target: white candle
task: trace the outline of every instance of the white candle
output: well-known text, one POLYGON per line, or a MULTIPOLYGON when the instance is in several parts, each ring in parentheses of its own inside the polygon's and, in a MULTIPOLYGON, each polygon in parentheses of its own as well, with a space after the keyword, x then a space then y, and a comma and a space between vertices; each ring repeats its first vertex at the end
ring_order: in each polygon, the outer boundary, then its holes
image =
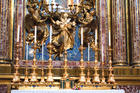
POLYGON ((29 48, 28 43, 27 41, 26 48, 26 60, 28 60, 28 50, 29 48))
POLYGON ((88 43, 88 61, 90 61, 90 43, 88 43))
POLYGON ((47 4, 49 4, 49 0, 47 0, 47 4))
POLYGON ((69 7, 70 4, 70 0, 67 0, 67 6, 69 7))
POLYGON ((78 6, 79 3, 79 0, 76 0, 78 6))
POLYGON ((19 38, 20 32, 20 25, 18 25, 17 37, 17 42, 19 42, 19 38))
POLYGON ((68 5, 71 5, 71 0, 68 0, 68 5))
POLYGON ((97 46, 97 28, 95 31, 95 46, 97 46))
POLYGON ((77 7, 76 12, 80 11, 79 10, 79 6, 78 8, 79 2, 79 0, 75 1, 77 2, 77 7))
POLYGON ((103 48, 104 48, 102 44, 102 63, 104 60, 104 55, 103 48))
POLYGON ((44 44, 42 42, 42 60, 44 60, 44 44))
POLYGON ((83 45, 83 27, 81 27, 81 45, 83 45))
POLYGON ((109 30, 109 46, 111 46, 111 32, 109 30))
POLYGON ((35 32, 34 38, 35 36, 34 41, 36 44, 37 36, 37 26, 35 26, 35 31, 34 34, 35 32))
POLYGON ((50 25, 50 44, 52 41, 52 25, 50 25))

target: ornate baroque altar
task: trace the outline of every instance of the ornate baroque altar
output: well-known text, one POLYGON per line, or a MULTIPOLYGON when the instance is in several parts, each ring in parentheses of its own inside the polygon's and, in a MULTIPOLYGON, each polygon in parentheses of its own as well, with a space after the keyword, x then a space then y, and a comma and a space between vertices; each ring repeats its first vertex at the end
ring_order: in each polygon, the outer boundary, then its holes
MULTIPOLYGON (((68 0, 67 2, 67 6, 65 7, 60 6, 59 3, 52 0, 50 4, 48 0, 35 1, 29 0, 26 4, 28 12, 25 17, 24 21, 25 37, 25 42, 26 50, 24 60, 19 60, 19 50, 22 46, 21 47, 19 43, 20 35, 20 25, 18 25, 17 39, 16 46, 17 50, 16 55, 15 71, 13 79, 13 87, 22 88, 25 86, 44 86, 51 87, 55 88, 56 86, 63 89, 64 88, 68 89, 72 88, 89 89, 94 89, 95 86, 102 87, 110 87, 110 89, 115 86, 115 82, 112 65, 112 60, 111 37, 111 29, 109 29, 109 46, 107 51, 109 55, 109 61, 105 66, 104 57, 102 54, 102 59, 100 63, 98 59, 99 57, 99 53, 100 49, 98 48, 99 44, 98 41, 98 37, 99 32, 98 31, 99 17, 96 13, 95 3, 96 4, 95 0, 87 1, 83 0, 75 2, 68 0), (80 58, 79 62, 75 60, 74 64, 70 67, 72 62, 69 57, 70 53, 75 52, 74 49, 79 50, 80 54, 80 58), (57 65, 61 62, 62 66, 59 67, 63 69, 62 75, 58 74, 57 73, 58 77, 52 72, 55 66, 54 61, 57 65), (80 70, 78 77, 69 73, 67 69, 73 69, 74 66, 80 70), (19 72, 19 70, 23 65, 25 67, 23 79, 19 72), (48 57, 47 63, 44 59, 44 49, 48 50, 47 51, 48 57), (94 53, 94 59, 92 63, 90 59, 91 49, 93 50, 92 53, 94 53), (41 51, 41 60, 38 61, 37 55, 41 51), (109 77, 105 78, 105 68, 107 68, 108 76, 109 77), (87 46, 87 55, 85 56, 84 55, 87 46), (31 54, 33 55, 33 59, 29 58, 31 54), (40 74, 36 71, 41 70, 40 74), (101 70, 101 75, 100 77, 99 70, 101 70), (93 68, 92 76, 90 75, 93 68), (87 57, 87 62, 84 58, 87 57), (75 31, 77 27, 78 31, 75 31), (77 67, 76 64, 80 64, 77 67), (85 73, 85 69, 88 71, 85 73), (34 51, 32 53, 31 49, 34 51), (76 44, 79 43, 79 47, 78 44, 76 44), (31 70, 31 72, 28 71, 31 70)), ((104 48, 102 47, 102 53, 104 48)), ((110 6, 109 8, 108 10, 110 10, 110 6)))
POLYGON ((140 11, 139 0, 71 0, 1 0, 0 3, 0 61, 0 81, 3 88, 8 90, 13 89, 35 88, 58 89, 81 89, 85 90, 90 89, 123 89, 126 91, 129 89, 135 89, 139 90, 139 82, 140 68, 139 70, 140 63, 139 46, 140 36, 139 32, 140 28, 139 23, 139 17, 140 11))

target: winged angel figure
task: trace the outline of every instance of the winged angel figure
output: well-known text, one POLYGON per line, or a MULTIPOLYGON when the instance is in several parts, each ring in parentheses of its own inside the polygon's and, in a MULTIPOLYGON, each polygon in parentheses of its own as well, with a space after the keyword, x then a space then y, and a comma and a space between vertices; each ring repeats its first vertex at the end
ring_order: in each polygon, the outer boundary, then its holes
POLYGON ((52 17, 51 20, 53 24, 53 29, 54 27, 53 31, 53 35, 52 42, 53 47, 52 51, 53 49, 53 54, 55 54, 54 58, 58 57, 60 58, 64 56, 62 55, 64 51, 65 50, 72 49, 74 44, 74 33, 76 25, 75 21, 70 19, 67 13, 61 13, 61 15, 58 21, 57 19, 56 22, 52 17))

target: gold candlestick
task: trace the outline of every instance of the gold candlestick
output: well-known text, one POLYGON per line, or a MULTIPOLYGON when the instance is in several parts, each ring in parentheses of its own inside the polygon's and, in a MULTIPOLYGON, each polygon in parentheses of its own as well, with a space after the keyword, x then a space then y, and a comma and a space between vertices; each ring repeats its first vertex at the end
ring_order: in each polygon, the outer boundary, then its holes
POLYGON ((67 62, 67 52, 65 48, 64 56, 65 54, 64 61, 64 69, 63 80, 66 80, 68 77, 69 76, 67 70, 68 69, 67 62))
POLYGON ((72 11, 72 7, 73 7, 70 3, 69 7, 70 9, 70 13, 72 11))
POLYGON ((20 48, 19 43, 18 41, 16 44, 17 51, 16 58, 15 62, 16 60, 16 65, 14 66, 15 68, 15 72, 13 78, 13 82, 16 83, 20 82, 20 75, 18 69, 19 71, 19 46, 20 48))
MULTIPOLYGON (((108 48, 109 56, 109 74, 108 83, 115 83, 114 74, 113 75, 112 61, 112 55, 111 42, 111 0, 107 0, 108 12, 108 25, 109 39, 109 50, 108 48)), ((128 0, 126 0, 126 1, 127 1, 128 0)), ((126 14, 126 16, 127 16, 127 15, 126 14)))
POLYGON ((113 74, 112 61, 112 50, 110 45, 109 47, 109 51, 108 49, 109 53, 109 74, 108 83, 115 83, 114 74, 113 74))
POLYGON ((53 12, 53 11, 54 7, 53 9, 54 3, 52 1, 51 6, 51 12, 53 12))
POLYGON ((45 12, 48 13, 49 11, 49 4, 45 4, 45 12))
POLYGON ((77 15, 78 12, 78 7, 76 3, 74 6, 74 10, 77 15))
POLYGON ((80 68, 81 72, 79 82, 81 83, 85 83, 86 81, 85 75, 84 72, 85 67, 84 66, 83 56, 83 52, 84 48, 82 44, 79 49, 81 52, 81 57, 80 64, 80 68))
POLYGON ((48 46, 49 52, 49 61, 48 59, 49 64, 48 69, 48 73, 47 82, 51 84, 52 84, 54 80, 53 80, 52 67, 52 57, 51 59, 52 53, 52 47, 51 42, 48 46))
POLYGON ((101 84, 106 84, 104 73, 104 62, 102 62, 102 75, 101 84))
POLYGON ((76 11, 77 14, 79 11, 79 4, 77 4, 76 11))
POLYGON ((34 44, 34 48, 33 46, 34 50, 34 56, 33 63, 31 76, 31 80, 29 81, 33 82, 33 83, 38 81, 37 78, 36 67, 36 63, 37 59, 36 58, 36 48, 37 50, 36 41, 34 44))
POLYGON ((87 78, 87 82, 85 83, 90 84, 91 84, 91 83, 90 79, 91 81, 90 74, 90 62, 88 60, 88 67, 87 78))
POLYGON ((56 4, 56 10, 58 13, 59 8, 59 4, 56 4))
POLYGON ((100 83, 100 80, 98 72, 98 46, 96 44, 95 49, 95 62, 94 69, 95 73, 94 71, 94 77, 92 82, 95 83, 100 83))
POLYGON ((25 73, 25 77, 24 82, 25 84, 29 83, 28 72, 28 60, 25 60, 26 64, 25 73))
POLYGON ((40 83, 43 84, 45 83, 44 72, 44 61, 42 59, 42 63, 41 74, 42 75, 40 83))
POLYGON ((41 74, 41 79, 40 84, 44 84, 45 83, 44 72, 44 41, 42 41, 42 61, 41 74))

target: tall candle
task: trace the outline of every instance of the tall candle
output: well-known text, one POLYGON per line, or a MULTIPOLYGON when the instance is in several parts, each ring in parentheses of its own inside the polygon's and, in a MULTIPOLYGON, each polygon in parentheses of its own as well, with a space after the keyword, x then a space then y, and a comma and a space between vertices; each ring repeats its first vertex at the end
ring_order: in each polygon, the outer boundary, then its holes
POLYGON ((95 31, 95 46, 97 46, 97 28, 95 31))
POLYGON ((49 4, 49 0, 47 0, 47 4, 49 4))
POLYGON ((50 44, 52 41, 52 25, 50 25, 50 44))
POLYGON ((79 0, 76 0, 77 6, 79 4, 79 0))
POLYGON ((37 26, 35 26, 35 31, 34 34, 35 32, 34 38, 35 36, 34 40, 36 44, 37 36, 37 26))
POLYGON ((75 1, 77 2, 77 6, 76 10, 77 14, 79 10, 78 4, 79 6, 79 0, 75 1))
POLYGON ((83 27, 81 27, 81 45, 83 45, 83 27))
POLYGON ((109 46, 111 46, 111 32, 109 30, 109 46))
POLYGON ((42 60, 44 60, 44 44, 42 42, 42 60))
POLYGON ((90 43, 88 43, 88 61, 90 61, 90 43))
POLYGON ((68 3, 66 4, 71 5, 71 0, 68 0, 68 3))
POLYGON ((104 48, 102 44, 102 63, 104 60, 104 55, 103 48, 104 48))
POLYGON ((28 54, 29 50, 28 52, 29 48, 28 43, 27 41, 26 48, 26 60, 28 60, 28 54))
POLYGON ((17 42, 19 42, 19 38, 20 32, 20 25, 18 25, 17 37, 17 42))

